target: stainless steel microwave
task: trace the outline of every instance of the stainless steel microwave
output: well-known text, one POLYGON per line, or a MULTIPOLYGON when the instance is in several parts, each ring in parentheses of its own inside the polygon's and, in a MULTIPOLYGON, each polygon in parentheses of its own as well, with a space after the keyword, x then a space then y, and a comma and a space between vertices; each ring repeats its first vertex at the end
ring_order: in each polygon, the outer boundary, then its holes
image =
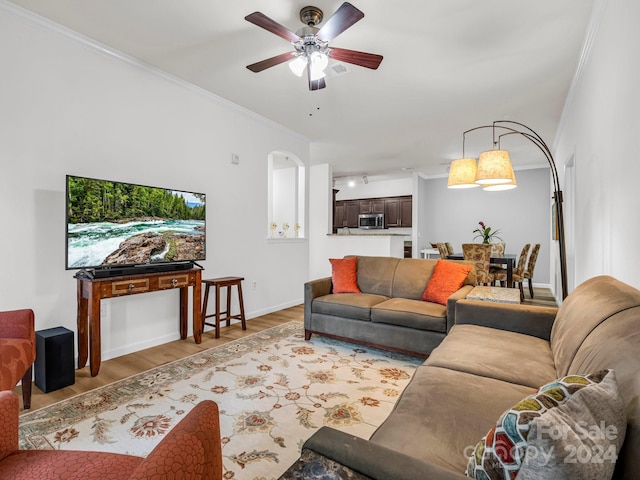
POLYGON ((358 224, 359 228, 364 229, 383 229, 385 225, 384 218, 384 214, 360 214, 358 218, 358 224))

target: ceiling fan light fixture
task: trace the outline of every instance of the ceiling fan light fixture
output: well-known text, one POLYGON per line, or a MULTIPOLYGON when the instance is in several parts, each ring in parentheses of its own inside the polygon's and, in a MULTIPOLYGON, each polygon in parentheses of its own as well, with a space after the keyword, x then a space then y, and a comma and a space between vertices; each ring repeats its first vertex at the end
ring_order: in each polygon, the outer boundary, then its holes
POLYGON ((318 80, 325 77, 324 69, 328 66, 328 56, 324 53, 317 51, 315 51, 310 54, 309 59, 310 76, 311 80, 318 80))
POLYGON ((296 58, 289 62, 289 68, 296 76, 301 77, 304 72, 304 70, 307 65, 307 58, 303 55, 298 55, 296 58))
POLYGON ((510 159, 509 152, 505 150, 489 150, 480 154, 477 169, 475 183, 482 185, 487 184, 503 184, 511 182, 513 178, 513 171, 510 159))

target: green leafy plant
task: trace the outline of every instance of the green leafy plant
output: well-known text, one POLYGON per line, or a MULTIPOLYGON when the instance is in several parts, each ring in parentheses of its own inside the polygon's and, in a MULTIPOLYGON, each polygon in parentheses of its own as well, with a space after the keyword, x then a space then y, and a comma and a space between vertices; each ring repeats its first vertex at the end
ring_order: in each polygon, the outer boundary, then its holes
POLYGON ((479 224, 481 228, 477 228, 472 232, 476 234, 473 239, 482 238, 482 243, 487 244, 491 243, 494 239, 501 240, 503 239, 497 235, 501 230, 492 230, 491 227, 487 227, 481 220, 479 224))

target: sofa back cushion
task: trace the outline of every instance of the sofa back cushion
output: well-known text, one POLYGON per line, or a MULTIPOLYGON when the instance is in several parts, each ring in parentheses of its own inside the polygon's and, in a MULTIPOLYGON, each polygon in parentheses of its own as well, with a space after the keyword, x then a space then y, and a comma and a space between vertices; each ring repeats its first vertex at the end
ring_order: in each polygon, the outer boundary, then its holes
MULTIPOLYGON (((437 259, 404 259, 392 257, 359 256, 357 264, 358 286, 363 293, 382 295, 389 297, 403 298, 420 300, 427 284, 431 277, 437 263, 437 259)), ((476 271, 473 267, 464 281, 464 285, 476 285, 476 271)), ((467 264, 470 262, 460 261, 451 262, 467 264)))
MULTIPOLYGON (((393 281, 392 296, 402 298, 421 300, 423 294, 428 283, 432 276, 439 259, 401 259, 397 267, 393 281)), ((464 280, 463 285, 476 285, 476 270, 473 262, 461 260, 447 260, 447 262, 468 265, 472 267, 467 276, 464 280)))
POLYGON ((392 295, 390 296, 416 300, 420 300, 425 288, 433 273, 438 260, 418 259, 402 259, 398 264, 392 286, 392 295))
POLYGON ((357 264, 357 280, 359 288, 363 293, 367 293, 381 295, 388 297, 392 297, 392 288, 395 271, 401 259, 392 257, 359 256, 357 264))
POLYGON ((589 373, 604 369, 614 369, 622 397, 626 404, 628 422, 625 440, 616 465, 616 472, 613 478, 633 478, 640 469, 640 374, 640 291, 609 276, 599 276, 586 281, 578 287, 567 297, 558 311, 551 333, 551 346, 558 375, 589 373))

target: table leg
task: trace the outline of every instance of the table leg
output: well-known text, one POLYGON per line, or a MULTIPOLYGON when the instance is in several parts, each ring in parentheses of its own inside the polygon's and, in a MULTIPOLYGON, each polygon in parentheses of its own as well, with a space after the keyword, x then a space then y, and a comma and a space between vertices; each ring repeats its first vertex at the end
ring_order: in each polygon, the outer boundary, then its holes
POLYGON ((513 267, 515 260, 510 258, 507 262, 507 286, 508 288, 512 288, 514 287, 513 282, 513 267))
POLYGON ((179 323, 180 335, 181 339, 185 339, 187 337, 188 327, 188 286, 184 287, 181 287, 179 293, 180 297, 179 304, 179 323))
POLYGON ((201 273, 199 270, 195 272, 195 281, 193 286, 193 290, 192 309, 193 307, 192 315, 192 319, 194 340, 196 344, 200 344, 202 340, 201 336, 204 326, 204 318, 205 312, 202 311, 201 296, 202 281, 201 278, 201 273))
POLYGON ((88 331, 87 327, 88 321, 88 301, 83 295, 83 281, 78 278, 77 285, 77 325, 78 347, 78 369, 84 368, 87 362, 88 356, 88 331))
POLYGON ((91 287, 88 301, 89 307, 89 332, 90 354, 90 370, 92 376, 96 376, 99 372, 101 361, 101 325, 100 302, 100 296, 98 291, 93 291, 99 289, 99 285, 97 283, 91 287))

